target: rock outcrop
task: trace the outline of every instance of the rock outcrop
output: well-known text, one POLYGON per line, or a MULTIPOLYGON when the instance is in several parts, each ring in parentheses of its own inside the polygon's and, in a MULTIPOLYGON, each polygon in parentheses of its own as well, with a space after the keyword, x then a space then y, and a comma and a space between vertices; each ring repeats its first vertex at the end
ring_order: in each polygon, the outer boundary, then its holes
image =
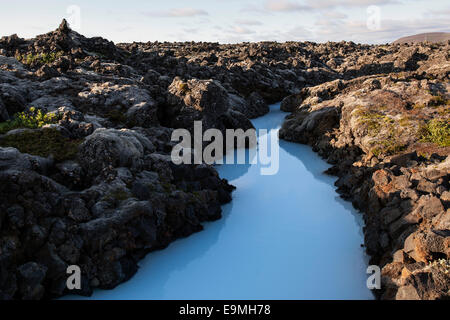
MULTIPOLYGON (((333 166, 328 172, 339 177, 336 183, 339 193, 365 214, 365 244, 367 252, 371 257, 371 264, 382 266, 382 290, 376 294, 383 299, 448 299, 450 286, 449 266, 450 250, 450 231, 448 222, 450 215, 450 205, 448 201, 450 174, 450 103, 449 59, 430 49, 430 45, 418 45, 413 49, 417 56, 426 55, 407 72, 364 76, 349 80, 338 80, 307 88, 283 100, 282 108, 293 112, 284 123, 280 133, 281 138, 310 145, 333 166), (430 58, 434 61, 433 67, 429 62, 430 58)), ((442 50, 448 50, 448 44, 442 46, 442 50)))

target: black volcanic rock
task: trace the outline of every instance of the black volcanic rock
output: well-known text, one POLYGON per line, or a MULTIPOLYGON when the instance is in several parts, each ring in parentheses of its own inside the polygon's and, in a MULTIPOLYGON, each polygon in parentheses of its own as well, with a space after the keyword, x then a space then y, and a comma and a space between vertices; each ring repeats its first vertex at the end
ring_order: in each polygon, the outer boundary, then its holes
POLYGON ((63 19, 60 25, 57 30, 63 33, 69 33, 71 30, 67 21, 65 20, 67 19, 63 19))

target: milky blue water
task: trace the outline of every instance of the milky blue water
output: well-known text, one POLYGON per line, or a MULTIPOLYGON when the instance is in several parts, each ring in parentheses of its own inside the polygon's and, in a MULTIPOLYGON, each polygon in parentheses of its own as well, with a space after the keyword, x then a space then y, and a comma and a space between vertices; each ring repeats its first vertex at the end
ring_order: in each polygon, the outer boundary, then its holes
MULTIPOLYGON (((139 263, 140 269, 132 279, 110 291, 96 290, 92 299, 325 299, 374 299, 366 285, 367 258, 361 245, 363 241, 361 217, 350 204, 339 198, 333 185, 335 179, 322 174, 329 166, 314 153, 310 147, 279 140, 279 172, 275 175, 261 176, 260 165, 222 165, 217 167, 221 176, 237 187, 233 195, 233 201, 223 207, 223 219, 205 225, 205 230, 187 238, 176 241, 164 250, 151 253, 139 263)), ((272 106, 269 114, 252 122, 257 129, 279 130, 285 115, 277 104, 272 106)))

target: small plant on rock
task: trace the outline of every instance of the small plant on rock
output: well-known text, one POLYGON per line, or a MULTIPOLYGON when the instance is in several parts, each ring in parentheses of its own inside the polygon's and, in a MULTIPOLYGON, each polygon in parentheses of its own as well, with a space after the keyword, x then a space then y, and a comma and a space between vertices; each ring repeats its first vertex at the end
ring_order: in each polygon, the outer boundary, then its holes
POLYGON ((450 146, 450 123, 445 120, 433 119, 427 123, 420 128, 418 134, 423 142, 430 142, 438 145, 442 147, 446 147, 450 146))
POLYGON ((44 114, 41 110, 33 107, 28 110, 30 111, 23 112, 16 114, 12 120, 9 120, 0 124, 0 134, 3 134, 11 130, 22 128, 36 129, 44 126, 44 125, 57 123, 60 119, 59 115, 50 113, 44 114))
POLYGON ((53 63, 54 62, 64 54, 61 50, 57 52, 34 54, 30 53, 21 55, 21 54, 16 55, 16 59, 22 63, 27 65, 38 64, 42 65, 47 64, 53 63))
POLYGON ((185 92, 189 91, 189 88, 187 83, 181 83, 179 86, 179 90, 183 93, 187 93, 185 92))
POLYGON ((358 122, 366 126, 368 134, 373 137, 378 135, 383 127, 387 126, 391 126, 394 122, 394 120, 387 116, 382 113, 374 111, 369 110, 365 110, 360 107, 355 111, 354 115, 358 118, 358 122))

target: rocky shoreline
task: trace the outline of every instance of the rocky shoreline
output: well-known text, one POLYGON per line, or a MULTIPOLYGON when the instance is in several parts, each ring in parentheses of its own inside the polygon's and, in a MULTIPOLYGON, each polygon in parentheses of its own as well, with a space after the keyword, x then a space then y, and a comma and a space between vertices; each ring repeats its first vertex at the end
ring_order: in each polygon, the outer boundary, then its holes
POLYGON ((193 121, 202 121, 203 129, 245 129, 253 127, 249 119, 267 114, 269 104, 283 99, 282 108, 292 113, 282 127, 280 138, 310 145, 334 166, 328 173, 338 175, 337 190, 364 213, 366 246, 373 263, 383 267, 383 288, 379 296, 384 299, 440 299, 449 297, 449 250, 450 236, 448 134, 449 108, 449 44, 428 44, 369 46, 347 42, 322 44, 289 42, 281 44, 272 42, 223 45, 212 43, 150 43, 114 44, 102 38, 87 38, 75 32, 63 21, 57 30, 33 39, 22 39, 14 35, 0 39, 0 299, 49 299, 68 294, 66 287, 66 266, 79 265, 82 270, 82 290, 77 294, 88 295, 96 288, 111 289, 130 278, 137 271, 137 262, 150 251, 164 248, 174 240, 202 230, 201 223, 221 218, 221 205, 231 200, 232 185, 220 178, 213 167, 205 165, 174 165, 169 157, 174 143, 169 140, 174 127, 192 130, 193 121))
POLYGON ((280 138, 290 141, 308 144, 333 166, 327 173, 339 176, 336 184, 338 192, 364 214, 365 226, 364 230, 366 251, 371 257, 370 263, 382 267, 382 290, 375 292, 382 299, 448 299, 450 295, 450 194, 449 190, 450 172, 450 130, 449 59, 439 51, 448 52, 449 44, 439 47, 420 45, 415 48, 417 53, 427 57, 408 72, 358 77, 350 80, 337 80, 313 87, 306 88, 300 93, 284 98, 281 108, 293 112, 286 120, 280 132, 280 138))

